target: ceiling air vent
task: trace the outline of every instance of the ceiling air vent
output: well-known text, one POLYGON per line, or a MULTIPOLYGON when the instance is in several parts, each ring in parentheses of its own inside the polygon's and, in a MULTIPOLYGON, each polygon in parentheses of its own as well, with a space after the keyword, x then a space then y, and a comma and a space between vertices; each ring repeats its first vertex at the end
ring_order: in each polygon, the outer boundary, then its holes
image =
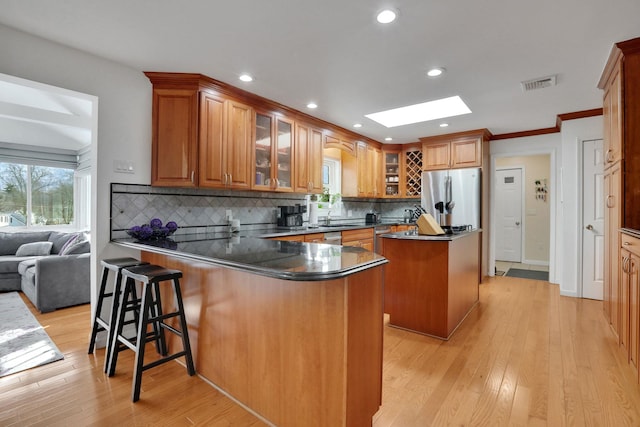
POLYGON ((556 85, 557 76, 555 75, 548 76, 521 82, 521 84, 523 91, 529 91, 554 86, 556 85))

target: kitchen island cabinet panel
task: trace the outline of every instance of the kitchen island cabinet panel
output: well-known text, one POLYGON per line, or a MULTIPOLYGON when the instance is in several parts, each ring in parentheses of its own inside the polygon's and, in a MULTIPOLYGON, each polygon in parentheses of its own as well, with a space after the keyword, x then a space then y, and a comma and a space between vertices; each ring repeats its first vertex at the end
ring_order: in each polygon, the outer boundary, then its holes
MULTIPOLYGON (((382 267, 370 268, 338 279, 319 281, 294 281, 262 276, 213 264, 184 259, 159 253, 142 251, 142 260, 183 271, 183 298, 197 373, 274 424, 281 426, 371 426, 373 416, 381 404, 383 315, 382 308, 382 267)), ((166 302, 173 300, 168 293, 162 295, 166 302)), ((181 346, 176 339, 169 346, 181 346)))
MULTIPOLYGON (((479 297, 479 232, 471 232, 450 240, 422 240, 418 237, 412 238, 389 238, 384 236, 383 256, 389 260, 385 273, 384 310, 390 317, 391 325, 447 340, 478 301, 479 297)), ((394 233, 395 237, 403 233, 394 233)))

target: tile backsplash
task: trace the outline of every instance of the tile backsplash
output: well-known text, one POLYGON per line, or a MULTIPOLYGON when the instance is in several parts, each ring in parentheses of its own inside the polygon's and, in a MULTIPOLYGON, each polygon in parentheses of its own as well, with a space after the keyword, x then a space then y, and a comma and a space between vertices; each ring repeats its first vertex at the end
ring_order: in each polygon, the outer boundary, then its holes
MULTIPOLYGON (((231 209, 233 218, 240 220, 243 228, 256 229, 275 226, 277 206, 284 205, 305 204, 308 198, 303 194, 222 190, 192 189, 154 187, 147 185, 119 184, 111 183, 111 239, 127 237, 126 230, 133 226, 147 223, 154 218, 160 218, 163 222, 174 221, 180 226, 176 234, 186 234, 222 231, 227 227, 226 212, 231 209)), ((411 208, 414 204, 419 203, 419 199, 345 199, 342 203, 342 215, 331 218, 346 221, 363 221, 367 212, 375 210, 386 220, 402 220, 404 209, 411 208)))

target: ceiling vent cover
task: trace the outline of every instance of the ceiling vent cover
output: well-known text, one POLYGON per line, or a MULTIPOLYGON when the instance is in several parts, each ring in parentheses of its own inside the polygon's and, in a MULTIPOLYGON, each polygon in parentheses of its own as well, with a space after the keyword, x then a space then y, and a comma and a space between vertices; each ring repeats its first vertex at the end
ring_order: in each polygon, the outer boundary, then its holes
POLYGON ((549 76, 543 77, 521 82, 521 84, 523 91, 528 91, 550 87, 556 85, 557 79, 557 75, 553 75, 549 76))

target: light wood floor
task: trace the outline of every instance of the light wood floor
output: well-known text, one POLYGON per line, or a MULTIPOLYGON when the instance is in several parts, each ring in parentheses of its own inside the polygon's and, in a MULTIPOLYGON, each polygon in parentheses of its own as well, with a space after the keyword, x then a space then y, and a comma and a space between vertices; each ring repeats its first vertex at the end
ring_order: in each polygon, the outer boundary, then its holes
MULTIPOLYGON (((373 427, 454 426, 640 426, 640 390, 603 317, 600 302, 560 297, 556 286, 545 282, 497 276, 481 286, 480 302, 451 339, 446 342, 385 326, 383 405, 374 418, 373 427)), ((102 373, 103 349, 92 355, 86 354, 89 325, 89 306, 81 306, 36 316, 65 356, 65 360, 0 379, 0 426, 163 425, 254 426, 262 423, 197 377, 188 377, 182 365, 169 363, 145 372, 141 400, 134 405, 130 400, 132 365, 131 351, 122 353, 115 378, 108 378, 102 373)))

